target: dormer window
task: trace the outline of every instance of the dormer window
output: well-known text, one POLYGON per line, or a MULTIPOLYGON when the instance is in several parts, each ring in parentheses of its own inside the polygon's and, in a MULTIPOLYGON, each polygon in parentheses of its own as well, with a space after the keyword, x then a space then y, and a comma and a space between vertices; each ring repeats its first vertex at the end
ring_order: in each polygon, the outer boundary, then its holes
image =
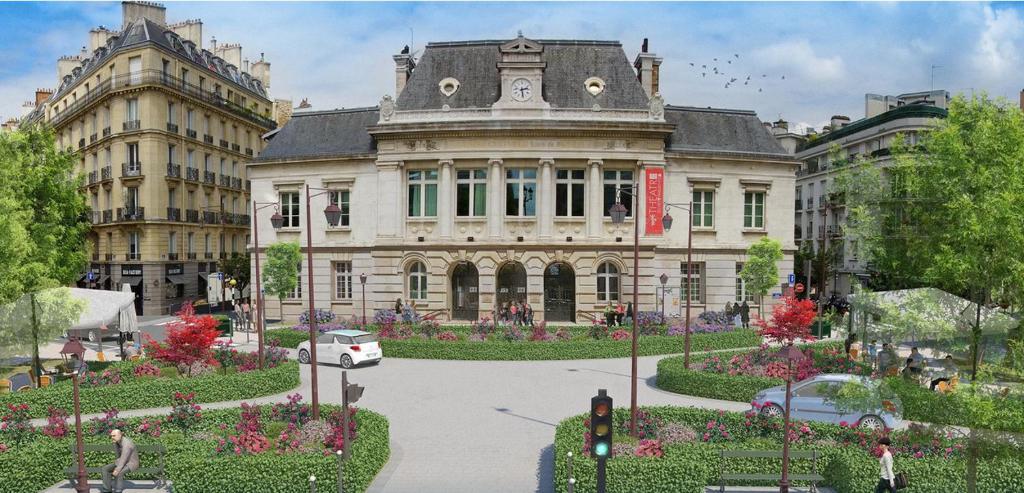
POLYGON ((460 83, 457 79, 450 77, 444 79, 439 82, 439 88, 441 93, 447 97, 451 96, 460 88, 460 83))
POLYGON ((586 80, 584 84, 587 91, 589 93, 593 96, 597 96, 603 92, 605 88, 605 82, 601 78, 595 77, 591 77, 586 80))

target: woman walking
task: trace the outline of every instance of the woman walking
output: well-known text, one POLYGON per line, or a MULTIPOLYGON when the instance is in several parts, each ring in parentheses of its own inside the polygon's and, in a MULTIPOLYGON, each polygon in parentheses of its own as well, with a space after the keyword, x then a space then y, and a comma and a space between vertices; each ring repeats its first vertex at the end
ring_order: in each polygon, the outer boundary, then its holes
POLYGON ((879 457, 880 468, 880 478, 875 489, 875 493, 881 493, 885 492, 896 493, 895 482, 895 476, 893 472, 893 458, 889 448, 891 442, 888 437, 883 437, 878 440, 878 444, 883 454, 879 457))

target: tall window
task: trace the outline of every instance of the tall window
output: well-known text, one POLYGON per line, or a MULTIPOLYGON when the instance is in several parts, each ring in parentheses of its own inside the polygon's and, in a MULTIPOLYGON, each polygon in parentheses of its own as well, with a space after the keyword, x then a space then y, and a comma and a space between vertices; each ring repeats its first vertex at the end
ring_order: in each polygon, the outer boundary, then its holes
POLYGON ((174 231, 170 231, 168 235, 168 254, 173 255, 177 253, 177 233, 174 231))
POLYGON ((175 152, 176 146, 172 144, 168 144, 168 163, 170 164, 174 164, 175 162, 175 152))
POLYGON ((619 300, 619 290, 620 280, 618 268, 613 264, 609 262, 604 262, 598 267, 597 284, 597 297, 598 301, 615 301, 619 300))
POLYGON ((297 267, 297 281, 295 290, 287 296, 290 299, 302 299, 302 264, 300 261, 297 267))
POLYGON ((204 172, 209 172, 210 170, 210 161, 211 155, 209 154, 205 154, 204 157, 204 172))
POLYGON ((139 160, 139 143, 128 143, 127 146, 127 161, 129 170, 138 170, 140 165, 139 160))
POLYGON ((221 158, 219 162, 219 175, 223 177, 223 176, 227 176, 225 174, 226 163, 226 159, 222 158, 221 158))
POLYGON ((283 227, 299 227, 299 194, 296 192, 285 192, 280 194, 281 212, 284 219, 283 227))
POLYGON ((477 170, 457 170, 457 196, 456 215, 460 217, 478 217, 486 215, 486 185, 487 171, 482 169, 477 170))
POLYGON ((193 169, 194 169, 195 166, 194 161, 194 150, 188 148, 187 153, 187 167, 193 169))
POLYGON ((426 268, 422 262, 415 262, 409 267, 408 278, 408 298, 412 300, 425 300, 427 297, 427 272, 426 268))
POLYGON ((610 217, 610 210, 615 203, 620 200, 627 210, 627 217, 633 217, 633 200, 631 188, 633 184, 633 171, 625 170, 619 170, 617 171, 604 171, 603 176, 603 193, 604 203, 603 212, 605 217, 610 217))
POLYGON ((177 120, 176 119, 176 108, 174 102, 168 102, 167 111, 167 123, 171 124, 175 124, 177 120))
POLYGON ((186 129, 190 130, 194 130, 194 110, 188 109, 186 113, 186 129))
POLYGON ((585 170, 556 170, 556 216, 563 217, 583 217, 585 208, 585 170))
POLYGON ((208 258, 211 253, 211 248, 210 233, 206 233, 204 239, 204 252, 207 256, 208 258))
POLYGON ((125 187, 125 206, 129 211, 129 213, 133 213, 139 205, 139 187, 125 187))
POLYGON ((689 286, 687 283, 687 273, 688 269, 686 263, 681 263, 680 267, 681 279, 680 283, 681 293, 689 293, 690 301, 696 303, 703 303, 704 298, 702 278, 703 270, 703 263, 692 263, 689 268, 690 274, 689 286))
POLYGON ((224 253, 226 253, 226 238, 224 233, 219 234, 219 252, 223 254, 224 253))
POLYGON ((746 192, 744 195, 744 228, 754 228, 759 229, 764 227, 764 208, 765 192, 746 192))
POLYGON ((130 84, 137 84, 141 83, 142 67, 142 56, 129 57, 130 84))
POLYGON ((138 99, 126 99, 126 113, 125 120, 128 122, 133 122, 139 120, 138 103, 138 99))
POLYGON ((740 277, 740 273, 744 265, 738 262, 735 269, 736 275, 736 284, 735 301, 741 303, 744 301, 751 303, 755 302, 754 295, 746 290, 745 281, 740 277))
POLYGON ((112 162, 112 153, 110 148, 109 147, 105 149, 105 166, 111 166, 112 162))
POLYGON ((692 195, 693 205, 693 227, 699 227, 709 228, 713 227, 714 205, 714 191, 710 190, 695 190, 692 195))
POLYGON ((433 217, 437 215, 437 182, 438 172, 435 170, 410 170, 408 173, 408 217, 433 217))
POLYGON ((232 235, 231 238, 231 253, 233 254, 237 252, 237 239, 238 239, 237 235, 232 235))
POLYGON ((536 178, 537 170, 533 168, 514 168, 506 170, 506 216, 534 217, 536 213, 536 178))
POLYGON ((334 294, 336 299, 351 299, 353 290, 352 267, 351 262, 334 262, 335 284, 335 292, 334 294))
POLYGON ((339 222, 339 226, 344 227, 350 226, 350 190, 338 190, 329 192, 328 197, 329 203, 338 207, 341 211, 341 216, 339 222))
POLYGON ((137 260, 141 258, 140 239, 140 233, 136 231, 128 233, 128 260, 137 260))
POLYGON ((195 254, 194 236, 194 232, 189 232, 187 235, 187 253, 191 254, 195 254))

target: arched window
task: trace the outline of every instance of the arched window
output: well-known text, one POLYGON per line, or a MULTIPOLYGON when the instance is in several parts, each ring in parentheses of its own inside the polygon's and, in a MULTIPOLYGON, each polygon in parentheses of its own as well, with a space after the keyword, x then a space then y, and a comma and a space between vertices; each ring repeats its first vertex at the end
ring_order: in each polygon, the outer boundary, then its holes
POLYGON ((408 273, 408 298, 412 300, 426 300, 427 296, 427 270, 425 266, 422 262, 417 261, 410 265, 408 273))
POLYGON ((597 282, 597 297, 598 301, 619 301, 619 271, 617 267, 610 262, 604 262, 598 267, 597 282))

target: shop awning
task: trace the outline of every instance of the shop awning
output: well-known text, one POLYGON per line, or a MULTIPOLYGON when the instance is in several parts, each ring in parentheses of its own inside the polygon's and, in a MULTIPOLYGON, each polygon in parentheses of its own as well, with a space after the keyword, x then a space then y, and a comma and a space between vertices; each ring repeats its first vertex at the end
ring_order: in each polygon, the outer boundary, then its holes
POLYGON ((202 279, 207 280, 208 278, 208 273, 203 272, 199 272, 198 274, 202 279))
POLYGON ((182 275, 167 275, 166 278, 168 281, 174 284, 180 285, 184 285, 185 283, 184 276, 182 275))
POLYGON ((125 283, 133 285, 138 285, 142 283, 143 277, 141 276, 122 276, 120 282, 121 284, 125 284, 125 283))

